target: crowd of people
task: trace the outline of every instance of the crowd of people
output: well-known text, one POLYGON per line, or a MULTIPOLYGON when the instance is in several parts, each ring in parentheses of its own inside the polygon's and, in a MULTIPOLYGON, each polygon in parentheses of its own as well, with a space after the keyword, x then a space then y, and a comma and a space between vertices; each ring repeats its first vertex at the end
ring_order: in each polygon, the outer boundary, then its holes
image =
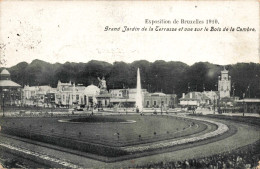
POLYGON ((259 160, 260 162, 260 141, 259 141, 255 143, 232 151, 214 155, 207 157, 195 159, 187 159, 182 161, 178 161, 162 162, 146 165, 148 166, 136 166, 136 168, 202 168, 217 169, 234 168, 238 169, 251 168, 255 168, 260 167, 259 160))

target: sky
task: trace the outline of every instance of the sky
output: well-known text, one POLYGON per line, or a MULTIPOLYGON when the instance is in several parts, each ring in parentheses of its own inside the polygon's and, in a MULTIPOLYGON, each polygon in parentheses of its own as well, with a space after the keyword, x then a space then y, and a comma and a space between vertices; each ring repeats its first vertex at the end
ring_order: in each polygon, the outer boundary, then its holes
POLYGON ((15 1, 0 1, 0 48, 1 59, 7 60, 4 66, 9 67, 23 61, 30 62, 35 59, 43 60, 51 63, 80 62, 87 62, 91 60, 99 60, 111 63, 118 61, 122 61, 130 63, 136 60, 147 60, 153 63, 155 60, 176 61, 180 61, 190 65, 196 62, 209 62, 222 65, 229 64, 234 64, 238 62, 252 62, 259 63, 259 3, 256 1, 249 2, 237 1, 212 2, 186 1, 112 1, 15 1), (146 28, 158 26, 167 28, 193 28, 230 27, 254 28, 256 30, 252 32, 209 31, 205 32, 186 31, 178 32, 151 31, 125 32, 121 31, 124 26, 146 28), (175 20, 199 20, 204 21, 204 24, 162 24, 153 25, 145 23, 145 19, 156 20, 163 19, 172 21, 175 20), (216 19, 220 24, 205 24, 207 19, 216 19), (116 28, 120 27, 120 31, 104 31, 106 26, 112 28, 116 28))

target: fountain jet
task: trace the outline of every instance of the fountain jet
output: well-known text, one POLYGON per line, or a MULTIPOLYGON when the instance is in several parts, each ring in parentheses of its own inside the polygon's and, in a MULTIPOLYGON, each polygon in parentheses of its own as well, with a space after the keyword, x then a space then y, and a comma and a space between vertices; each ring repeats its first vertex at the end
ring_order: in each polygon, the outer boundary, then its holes
POLYGON ((136 96, 136 107, 139 111, 140 112, 144 111, 143 110, 142 95, 141 84, 140 71, 138 67, 137 74, 137 86, 136 91, 137 89, 136 96))

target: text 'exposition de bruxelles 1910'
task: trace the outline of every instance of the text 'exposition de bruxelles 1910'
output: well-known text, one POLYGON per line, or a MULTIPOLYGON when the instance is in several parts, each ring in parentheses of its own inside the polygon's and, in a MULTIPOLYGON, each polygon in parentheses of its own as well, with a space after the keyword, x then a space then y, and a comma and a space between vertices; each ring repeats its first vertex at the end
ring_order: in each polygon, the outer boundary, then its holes
POLYGON ((204 21, 205 20, 196 19, 192 20, 182 19, 178 20, 178 19, 171 20, 161 19, 155 20, 149 19, 145 19, 145 24, 152 24, 150 25, 159 24, 205 24, 203 23, 210 24, 219 24, 218 20, 216 19, 208 19, 204 21))

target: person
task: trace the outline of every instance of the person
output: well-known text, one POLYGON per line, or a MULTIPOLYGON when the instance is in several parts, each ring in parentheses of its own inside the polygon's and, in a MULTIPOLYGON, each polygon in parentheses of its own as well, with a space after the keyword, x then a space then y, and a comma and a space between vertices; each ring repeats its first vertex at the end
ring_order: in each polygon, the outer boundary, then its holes
POLYGON ((94 106, 95 105, 91 104, 92 106, 90 107, 92 107, 91 111, 91 115, 94 115, 94 106))
POLYGON ((153 114, 157 115, 157 113, 156 108, 153 113, 153 114))
POLYGON ((139 109, 137 105, 136 110, 136 112, 139 113, 139 109))

